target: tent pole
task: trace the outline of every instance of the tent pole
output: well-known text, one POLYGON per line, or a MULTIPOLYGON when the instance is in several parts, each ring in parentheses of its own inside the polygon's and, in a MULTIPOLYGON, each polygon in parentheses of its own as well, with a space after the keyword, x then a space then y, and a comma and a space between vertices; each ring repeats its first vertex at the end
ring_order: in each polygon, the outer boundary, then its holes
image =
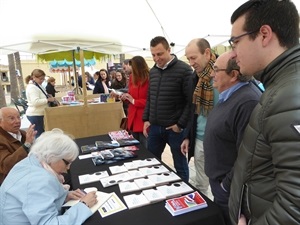
POLYGON ((82 49, 80 49, 80 60, 81 64, 82 80, 82 84, 83 94, 84 102, 84 106, 87 106, 87 89, 85 81, 85 73, 84 58, 84 53, 82 49))
POLYGON ((77 89, 79 89, 78 80, 78 76, 76 72, 76 68, 75 57, 75 50, 72 50, 72 55, 73 65, 74 77, 75 93, 75 94, 79 94, 79 90, 77 89))

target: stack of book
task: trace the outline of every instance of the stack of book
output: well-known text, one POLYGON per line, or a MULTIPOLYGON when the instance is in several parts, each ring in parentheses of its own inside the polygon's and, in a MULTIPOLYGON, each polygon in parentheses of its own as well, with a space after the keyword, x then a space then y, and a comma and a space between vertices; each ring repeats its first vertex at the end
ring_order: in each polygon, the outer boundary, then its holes
POLYGON ((206 202, 200 194, 196 191, 195 192, 179 197, 166 200, 165 208, 174 216, 180 215, 182 214, 196 210, 207 207, 207 203, 206 202))

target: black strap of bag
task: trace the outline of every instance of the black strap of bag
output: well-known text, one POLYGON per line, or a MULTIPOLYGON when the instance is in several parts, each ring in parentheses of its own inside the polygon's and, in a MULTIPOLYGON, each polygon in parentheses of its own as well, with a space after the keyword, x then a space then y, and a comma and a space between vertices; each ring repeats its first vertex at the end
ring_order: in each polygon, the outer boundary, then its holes
POLYGON ((34 80, 33 82, 43 93, 46 97, 48 100, 49 96, 42 88, 41 88, 39 84, 37 84, 34 80))
MULTIPOLYGON (((53 107, 59 106, 60 104, 55 98, 53 102, 48 102, 48 106, 53 107)), ((34 80, 33 82, 43 93, 46 97, 48 99, 50 96, 41 88, 39 84, 37 84, 34 80)))

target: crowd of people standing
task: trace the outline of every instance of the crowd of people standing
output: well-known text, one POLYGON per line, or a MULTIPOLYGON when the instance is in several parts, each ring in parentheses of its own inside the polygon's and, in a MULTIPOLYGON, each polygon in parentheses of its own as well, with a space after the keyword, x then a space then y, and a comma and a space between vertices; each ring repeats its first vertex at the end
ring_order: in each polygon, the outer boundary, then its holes
MULTIPOLYGON (((299 165, 300 119, 299 87, 300 77, 299 13, 291 1, 266 0, 249 0, 236 9, 231 16, 232 27, 230 40, 231 50, 219 55, 214 53, 208 41, 203 38, 194 38, 186 45, 185 55, 190 66, 172 53, 170 45, 165 37, 157 36, 150 40, 150 49, 154 64, 150 69, 141 55, 123 61, 122 70, 118 70, 110 75, 106 69, 101 69, 92 75, 87 73, 77 81, 97 94, 107 94, 114 90, 120 90, 111 95, 122 102, 128 118, 128 130, 140 142, 143 147, 160 159, 167 143, 170 147, 176 172, 187 183, 190 178, 188 164, 190 158, 194 157, 196 173, 196 188, 206 195, 210 187, 215 202, 221 209, 226 225, 287 224, 292 225, 300 223, 299 165), (263 90, 257 85, 256 79, 264 86, 263 90)), ((42 85, 46 75, 41 69, 35 69, 29 78, 26 93, 28 101, 27 118, 32 124, 26 132, 20 130, 20 118, 16 110, 5 108, 0 109, 0 198, 5 200, 6 205, 1 205, 1 217, 8 225, 12 216, 18 214, 20 220, 36 223, 38 219, 45 221, 67 221, 71 223, 81 223, 92 214, 87 209, 96 203, 95 193, 83 194, 79 190, 71 191, 64 188, 64 179, 62 174, 66 172, 70 164, 78 156, 78 148, 72 139, 59 130, 43 132, 43 112, 48 103, 55 101, 55 80, 49 78, 49 86, 45 89, 42 85), (41 202, 42 210, 51 210, 52 214, 39 213, 37 218, 35 213, 24 209, 19 205, 26 200, 18 194, 12 195, 11 191, 19 194, 21 187, 12 185, 21 178, 27 194, 37 200, 47 200, 38 188, 48 188, 46 183, 36 180, 43 176, 54 187, 58 190, 60 194, 49 191, 55 204, 50 207, 41 202), (59 212, 56 208, 61 206, 66 199, 81 199, 81 203, 69 212, 75 217, 58 217, 59 212), (55 149, 50 148, 50 139, 58 140, 55 149), (48 159, 47 153, 55 155, 48 159), (76 217, 78 211, 85 212, 76 217), (34 188, 34 181, 39 184, 34 188)))

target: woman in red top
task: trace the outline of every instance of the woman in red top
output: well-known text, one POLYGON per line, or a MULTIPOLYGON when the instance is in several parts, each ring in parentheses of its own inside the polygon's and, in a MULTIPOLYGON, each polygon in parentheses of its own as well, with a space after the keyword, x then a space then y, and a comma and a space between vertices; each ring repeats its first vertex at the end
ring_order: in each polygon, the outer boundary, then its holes
POLYGON ((140 56, 135 56, 129 61, 129 65, 130 65, 132 69, 132 73, 129 77, 129 86, 128 93, 123 94, 120 98, 124 101, 129 101, 128 114, 128 130, 130 130, 134 138, 140 141, 140 144, 146 148, 147 146, 147 142, 146 138, 143 134, 143 122, 142 117, 143 113, 146 103, 148 90, 149 80, 149 68, 144 58, 140 56))

